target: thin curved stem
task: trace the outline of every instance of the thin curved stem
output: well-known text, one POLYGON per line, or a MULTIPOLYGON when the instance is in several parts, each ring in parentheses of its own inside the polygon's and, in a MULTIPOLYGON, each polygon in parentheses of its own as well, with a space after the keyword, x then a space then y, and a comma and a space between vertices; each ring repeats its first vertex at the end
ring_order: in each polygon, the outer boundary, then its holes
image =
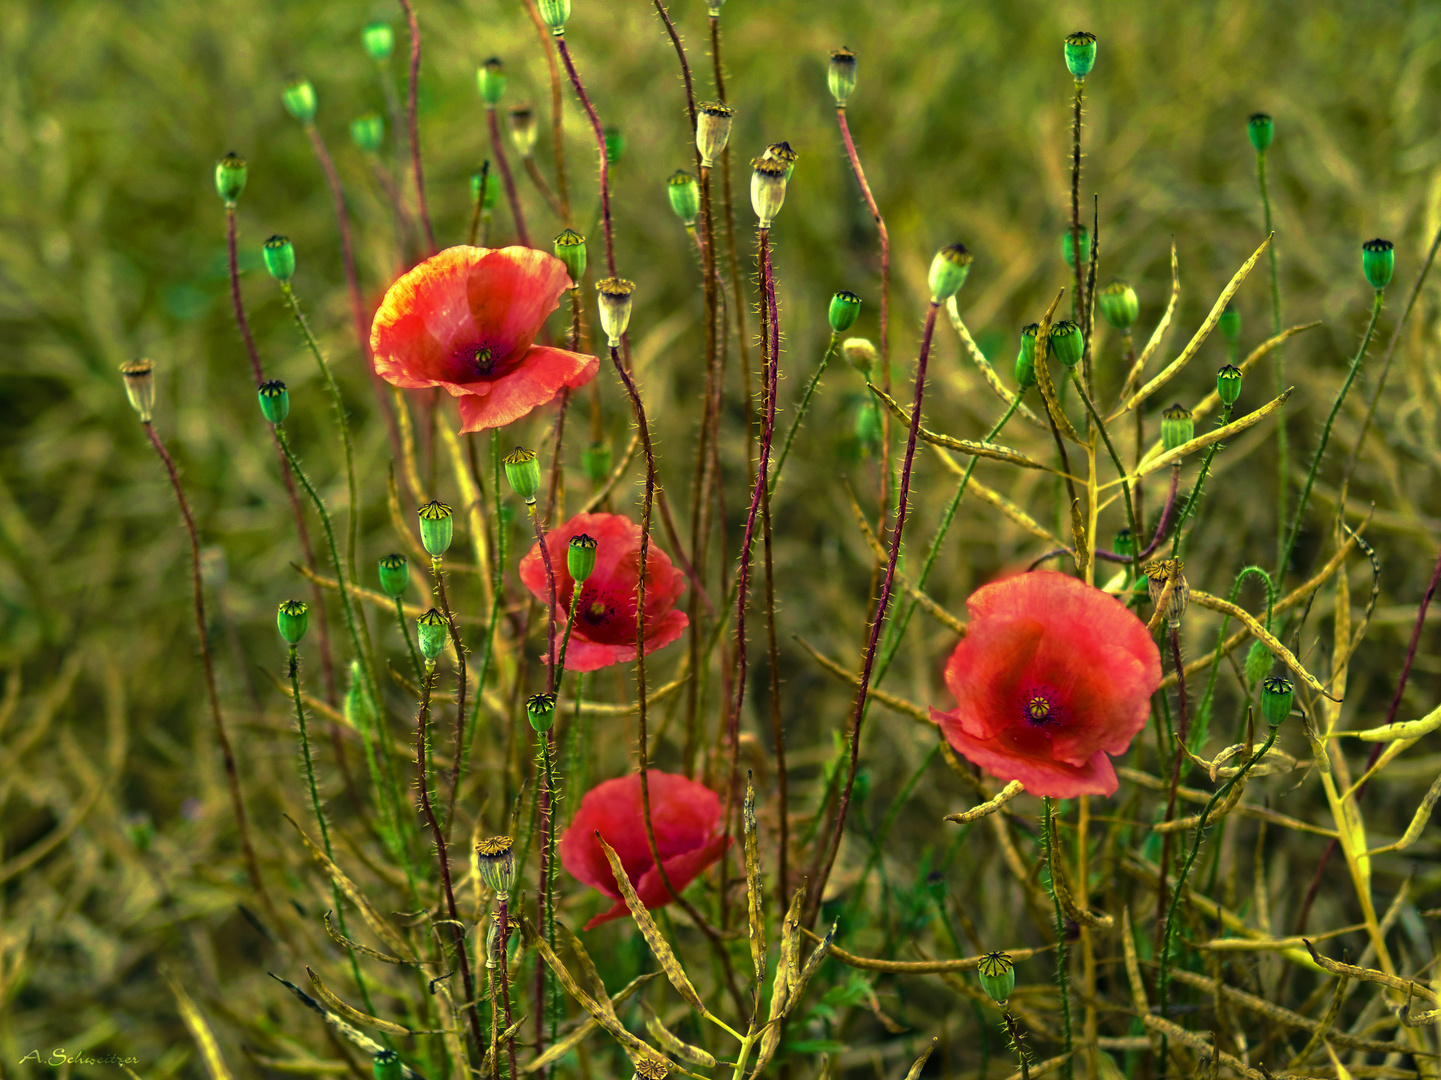
MULTIPOLYGON (((1289 485, 1289 448, 1284 409, 1277 415, 1277 447, 1278 481, 1277 502, 1278 544, 1284 543, 1287 496, 1289 485)), ((1276 245, 1274 241, 1269 247, 1269 269, 1272 305, 1272 334, 1281 334, 1282 322, 1276 245)), ((1274 236, 1271 206, 1267 187, 1266 158, 1264 151, 1257 151, 1257 172, 1264 217, 1265 235, 1274 236)), ((1285 390, 1284 361, 1282 349, 1278 347, 1272 352, 1272 363, 1277 396, 1285 390)), ((1286 560, 1283 553, 1281 562, 1283 567, 1286 560)))
POLYGON ((464 756, 465 707, 467 690, 467 672, 466 651, 456 619, 449 603, 441 558, 432 558, 431 569, 441 603, 441 610, 446 619, 457 660, 457 697, 455 747, 450 780, 450 794, 446 822, 447 837, 454 817, 454 808, 459 785, 459 778, 464 756))
POLYGON ((417 197, 419 213, 428 247, 427 253, 432 254, 438 251, 429 214, 424 184, 417 115, 418 80, 421 55, 421 41, 418 21, 410 0, 399 0, 407 21, 410 44, 407 102, 407 119, 412 168, 417 197))
MULTIPOLYGON (((1212 462, 1221 445, 1218 441, 1208 448, 1195 484, 1187 498, 1176 524, 1172 542, 1171 558, 1175 559, 1179 556, 1183 527, 1202 495, 1204 483, 1208 476, 1212 462)), ((1217 426, 1225 426, 1230 420, 1232 408, 1229 404, 1224 406, 1217 426)))
POLYGON ((792 444, 807 411, 814 394, 830 360, 836 352, 841 335, 833 331, 826 350, 817 368, 807 385, 782 445, 770 484, 770 493, 773 494, 792 444))
POLYGON ((398 626, 405 642, 412 662, 412 666, 418 683, 423 677, 423 671, 420 658, 410 634, 404 612, 401 597, 395 597, 395 606, 398 626))
POLYGON ((555 158, 557 196, 561 205, 564 224, 568 227, 573 226, 567 178, 564 160, 563 125, 563 98, 559 70, 550 33, 541 18, 534 0, 522 0, 533 25, 542 43, 548 70, 551 100, 552 139, 555 158))
POLYGON ((1050 797, 1044 797, 1044 820, 1048 883, 1053 905, 1057 946, 1057 957, 1056 982, 1061 1005, 1063 1042, 1065 1057, 1061 1067, 1062 1080, 1071 1080, 1073 1069, 1072 1055, 1073 1047, 1069 990, 1069 951, 1065 931, 1065 924, 1056 885, 1056 860, 1055 813, 1053 801, 1050 797))
MULTIPOLYGON (((1123 491, 1123 500, 1132 537, 1137 537, 1138 524, 1134 508, 1130 484, 1126 479, 1126 469, 1086 388, 1073 367, 1071 373, 1072 381, 1081 397, 1117 471, 1123 491)), ((1135 578, 1140 576, 1139 558, 1133 538, 1132 572, 1135 578)))
POLYGON ((492 148, 510 208, 520 246, 531 247, 530 241, 519 196, 504 148, 495 107, 487 103, 485 108, 490 140, 492 148))
POLYGON ((556 33, 554 37, 557 48, 573 86, 590 122, 596 142, 599 164, 600 205, 608 273, 610 277, 617 277, 610 201, 608 160, 603 129, 595 109, 586 91, 572 59, 563 33, 556 33))

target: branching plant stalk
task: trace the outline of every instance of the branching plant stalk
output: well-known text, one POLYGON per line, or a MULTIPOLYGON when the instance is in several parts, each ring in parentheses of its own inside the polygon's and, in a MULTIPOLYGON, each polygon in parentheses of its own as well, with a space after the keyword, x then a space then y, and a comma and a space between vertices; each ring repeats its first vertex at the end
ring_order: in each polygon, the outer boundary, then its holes
MULTIPOLYGON (((1284 527, 1289 479, 1288 438, 1283 408, 1277 415, 1277 452, 1278 474, 1277 506, 1278 544, 1284 544, 1284 527)), ((1269 270, 1272 305, 1272 333, 1277 336, 1282 330, 1282 320, 1276 243, 1269 244, 1269 270)), ((1264 218, 1265 235, 1274 236, 1271 206, 1268 193, 1265 150, 1257 150, 1257 173, 1264 218)), ((1282 394, 1285 388, 1284 359, 1281 347, 1273 349, 1272 362, 1276 395, 1282 394)), ((1287 556, 1284 546, 1281 550, 1281 565, 1283 573, 1287 556)))
POLYGON ((505 150, 494 105, 488 103, 485 108, 492 149, 511 211, 518 240, 521 246, 532 247, 524 219, 524 214, 505 150))
POLYGON ((428 255, 438 251, 429 214, 424 183, 417 114, 418 82, 421 53, 421 41, 418 20, 410 0, 399 0, 407 22, 410 44, 407 102, 407 120, 413 177, 416 189, 418 209, 428 248, 428 255))
POLYGON ((564 160, 563 127, 563 97, 559 70, 550 33, 541 18, 534 0, 522 0, 534 27, 541 41, 547 64, 551 99, 552 141, 555 160, 557 194, 563 213, 563 220, 566 227, 573 227, 568 186, 564 160))
POLYGON ((554 34, 554 40, 568 75, 590 123, 595 138, 599 162, 599 178, 600 206, 608 276, 617 277, 609 185, 609 167, 604 132, 596 111, 588 95, 572 58, 563 31, 554 34))
POLYGON ((1057 848, 1055 833, 1055 813, 1053 801, 1050 797, 1044 797, 1044 821, 1048 884, 1053 906, 1057 946, 1056 969, 1056 981, 1060 1002, 1062 1022, 1063 1049, 1066 1056, 1060 1067, 1062 1080, 1071 1080, 1073 1073, 1072 1053, 1073 1049, 1069 987, 1069 951, 1065 931, 1065 924, 1056 884, 1056 870, 1057 848))
POLYGON ((450 779, 450 793, 445 832, 448 837, 454 814, 454 809, 464 754, 465 709, 467 690, 467 670, 466 651, 455 616, 449 603, 441 557, 432 557, 431 569, 441 604, 441 611, 446 620, 457 660, 457 697, 455 747, 450 779))
POLYGON ((423 677, 423 671, 421 661, 410 633, 404 611, 401 597, 395 597, 394 601, 398 626, 405 643, 412 662, 412 667, 418 683, 423 677))
MULTIPOLYGON (((1072 136, 1071 205, 1070 228, 1072 259, 1075 285, 1073 295, 1073 318, 1081 328, 1083 337, 1089 340, 1089 333, 1085 323, 1086 306, 1085 299, 1085 285, 1080 232, 1082 228, 1079 205, 1079 195, 1081 168, 1081 133, 1084 90, 1084 80, 1077 77, 1074 82, 1072 136)), ((1089 365, 1084 375, 1088 384, 1090 379, 1089 365)))
MULTIPOLYGON (((1126 478, 1127 472, 1086 387, 1072 367, 1071 372, 1072 380, 1105 446, 1120 479, 1129 529, 1134 539, 1138 533, 1138 521, 1133 503, 1131 486, 1126 478)), ((1140 576, 1139 555, 1133 538, 1131 566, 1133 581, 1140 576)))
MULTIPOLYGON (((1183 527, 1202 496, 1205 481, 1208 477, 1212 461, 1221 446, 1220 442, 1214 442, 1208 448, 1195 484, 1183 507, 1176 524, 1172 542, 1171 559, 1179 558, 1183 527)), ((1224 427, 1230 420, 1232 409, 1231 404, 1224 404, 1217 426, 1224 427)))
POLYGON ((773 494, 794 439, 809 407, 812 398, 831 358, 835 355, 841 336, 833 330, 826 350, 817 368, 806 386, 782 445, 770 484, 770 493, 773 494))

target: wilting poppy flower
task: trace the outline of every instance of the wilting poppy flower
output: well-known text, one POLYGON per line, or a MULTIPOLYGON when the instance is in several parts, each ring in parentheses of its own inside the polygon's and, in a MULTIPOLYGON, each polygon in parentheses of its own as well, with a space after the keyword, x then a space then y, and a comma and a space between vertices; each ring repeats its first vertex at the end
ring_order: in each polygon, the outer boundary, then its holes
POLYGON ((1108 755, 1123 753, 1148 721, 1150 697, 1162 680, 1159 652, 1144 623, 1111 596, 1074 578, 1055 572, 1032 572, 983 586, 968 599, 969 627, 947 663, 944 681, 958 700, 953 711, 930 710, 945 737, 957 751, 998 778, 1020 781, 1031 794, 1063 798, 1086 794, 1112 795, 1119 784, 1108 755))
MULTIPOLYGON (((650 910, 670 902, 670 896, 655 867, 644 828, 639 773, 603 782, 584 795, 572 823, 559 840, 560 862, 573 877, 617 901, 610 909, 592 918, 583 928, 588 930, 629 913, 605 854, 595 836, 596 831, 617 854, 642 903, 650 910)), ((722 809, 719 797, 703 785, 682 776, 651 770, 647 774, 655 844, 672 885, 678 893, 724 853, 731 840, 722 834, 722 809)))
MULTIPOLYGON (((547 534, 546 542, 555 574, 557 627, 564 627, 576 585, 567 568, 567 551, 571 538, 584 533, 597 541, 595 567, 581 587, 575 623, 565 657, 565 670, 585 672, 636 659, 637 603, 641 527, 623 514, 579 514, 547 534)), ((686 587, 684 576, 652 540, 648 548, 645 601, 645 653, 650 653, 677 640, 688 625, 688 617, 674 606, 686 587)), ((519 578, 543 604, 548 602, 549 590, 538 544, 519 563, 519 578)))
POLYGON ((376 372, 393 385, 404 388, 443 387, 458 400, 463 433, 504 426, 554 399, 564 389, 582 386, 597 374, 598 358, 533 344, 547 316, 558 307, 560 295, 571 283, 563 262, 549 254, 520 246, 495 250, 459 245, 438 253, 401 277, 388 289, 372 325, 371 344, 376 372))

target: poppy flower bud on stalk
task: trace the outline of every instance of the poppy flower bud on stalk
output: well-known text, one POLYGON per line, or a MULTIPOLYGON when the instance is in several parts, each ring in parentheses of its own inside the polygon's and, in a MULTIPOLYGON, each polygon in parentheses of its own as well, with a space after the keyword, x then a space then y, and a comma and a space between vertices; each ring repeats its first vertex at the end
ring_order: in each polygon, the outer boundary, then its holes
POLYGON ((1377 238, 1367 241, 1362 245, 1363 253, 1362 265, 1364 275, 1373 289, 1380 291, 1390 283, 1394 269, 1394 246, 1391 241, 1377 238))
POLYGON ((1084 349, 1084 339, 1079 326, 1069 320, 1062 320, 1050 326, 1049 341, 1052 354, 1067 368, 1074 368, 1081 360, 1084 349))
POLYGON ((1020 347, 1014 369, 1015 378, 1019 388, 1023 392, 1038 384, 1034 367, 1036 338, 1039 331, 1039 324, 1031 323, 1022 328, 1020 347))
POLYGON ((496 105, 502 98, 508 81, 505 72, 503 62, 497 57, 490 57, 476 71, 477 89, 484 103, 489 107, 496 105))
POLYGON ((525 705, 528 721, 533 729, 538 733, 545 733, 550 729, 554 721, 556 699, 553 694, 537 694, 527 699, 525 705))
POLYGON ((277 616, 278 630, 285 641, 292 646, 298 645, 304 637, 308 627, 308 609, 306 603, 295 600, 288 600, 279 605, 277 616))
POLYGON ((694 228, 700 209, 699 185, 695 177, 683 170, 677 170, 667 180, 667 191, 671 207, 687 228, 694 228))
POLYGON ((1234 404, 1238 398, 1242 387, 1243 377, 1241 370, 1234 365, 1226 364, 1217 372, 1217 392, 1220 399, 1227 407, 1234 404))
POLYGON ((1097 40, 1094 34, 1082 30, 1066 36, 1064 43, 1064 52, 1067 68, 1076 80, 1082 80, 1089 74, 1095 63, 1097 48, 1097 40))
POLYGON ((362 41, 364 49, 371 58, 377 61, 387 60, 393 51, 394 41, 393 31, 390 25, 382 20, 377 20, 368 24, 362 31, 362 41))
POLYGON ((353 141, 359 149, 366 153, 377 153, 384 142, 385 128, 384 119, 377 113, 370 113, 350 121, 350 133, 353 141))
POLYGON ((151 361, 142 358, 122 364, 120 368, 128 400, 143 424, 151 424, 155 394, 153 373, 154 369, 151 361))
POLYGON ((1279 676, 1267 677, 1262 684, 1261 709, 1263 716, 1271 727, 1278 727, 1289 715, 1293 704, 1294 690, 1293 684, 1286 678, 1279 676))
POLYGON ((606 278, 597 283, 599 298, 599 314, 601 327, 607 334, 609 347, 620 347, 621 340, 627 329, 631 314, 634 283, 621 278, 606 278))
POLYGON ((752 161, 751 197, 754 211, 759 219, 759 229, 768 230, 784 203, 789 167, 781 160, 767 156, 752 161))
POLYGON ((525 160, 531 157, 538 138, 538 127, 534 109, 528 105, 512 106, 509 112, 509 117, 512 140, 520 156, 525 160))
POLYGON ((259 405, 265 420, 273 425, 282 424, 288 416, 290 404, 286 384, 279 380, 271 380, 261 384, 258 390, 259 405))
POLYGON ((1103 286, 1098 295, 1097 299, 1103 315, 1112 326, 1123 331, 1131 329, 1139 315, 1138 297, 1134 289, 1128 282, 1118 278, 1111 280, 1103 286))
POLYGON ((245 186, 248 173, 246 162, 232 151, 217 163, 215 170, 215 181, 217 192, 227 207, 233 207, 237 202, 245 186))
MULTIPOLYGON (((1062 233, 1062 251, 1064 260, 1070 268, 1075 269, 1075 259, 1073 247, 1073 237, 1069 228, 1062 233)), ((1087 228, 1082 224, 1078 230, 1081 254, 1081 262, 1083 266, 1088 265, 1090 258, 1090 241, 1087 228)))
POLYGON ((419 525, 422 544, 433 559, 439 560, 451 545, 453 538, 453 516, 451 507, 435 499, 418 508, 419 525))
POLYGON ((843 333, 852 327, 858 318, 862 301, 860 297, 851 292, 842 290, 834 295, 829 306, 828 317, 832 331, 836 334, 843 333))
POLYGON ((928 283, 932 304, 940 304, 958 293, 967 279, 972 261, 971 255, 964 245, 957 243, 941 248, 933 258, 928 274, 928 283))
POLYGON ((1218 326, 1229 345, 1234 347, 1238 340, 1241 328, 1241 319, 1238 311, 1228 304, 1218 319, 1218 326))
POLYGON ((844 339, 841 345, 841 353, 854 369, 869 380, 878 356, 875 346, 869 339, 858 337, 844 339))
POLYGON ((274 235, 265 241, 262 250, 263 259, 267 270, 274 279, 282 284, 288 283, 294 275, 296 264, 295 252, 291 243, 286 236, 274 235))
POLYGON ((568 228, 555 238, 553 245, 554 254, 565 266, 570 276, 572 290, 579 288, 587 266, 587 252, 584 236, 568 228))
POLYGON ((700 154, 702 166, 708 168, 712 166, 727 144, 734 117, 734 109, 720 102, 708 102, 697 105, 696 146, 700 154))
POLYGON ((539 11, 543 22, 551 29, 553 35, 558 37, 563 35, 566 22, 571 14, 571 0, 538 0, 539 11))
POLYGON ((1262 641, 1257 640, 1252 643, 1245 660, 1244 671, 1248 685, 1253 686, 1262 680, 1270 669, 1273 658, 1271 652, 1262 641))
POLYGON ((1133 535, 1129 528, 1122 528, 1115 534, 1112 544, 1112 549, 1116 554, 1127 557, 1131 556, 1135 550, 1133 535))
POLYGON ((843 47, 831 53, 827 79, 829 88, 838 108, 844 108, 848 103, 848 99, 855 87, 857 62, 854 52, 848 48, 843 47))
POLYGON ((1169 628, 1178 628, 1189 602, 1189 588, 1183 573, 1183 562, 1179 559, 1163 559, 1151 563, 1142 568, 1147 580, 1149 594, 1153 604, 1159 604, 1169 584, 1174 581, 1164 612, 1169 628))
POLYGON ((1248 135, 1254 147, 1258 153, 1264 153, 1272 142, 1274 135, 1274 124, 1271 116, 1263 112, 1258 112, 1251 115, 1248 119, 1248 135))
POLYGON ((476 845, 479 874, 483 883, 499 896, 508 896, 514 886, 515 866, 513 842, 510 836, 496 836, 483 839, 476 845))
POLYGON ((1161 434, 1163 450, 1169 452, 1194 439, 1194 420, 1191 411, 1179 403, 1174 403, 1162 411, 1161 434))
POLYGON ((861 398, 856 401, 853 425, 854 435, 863 450, 874 451, 880 446, 883 436, 883 426, 879 412, 874 402, 861 398))
POLYGON ((981 959, 978 969, 979 979, 983 990, 999 1005, 1005 1006, 1016 982, 1013 962, 1008 954, 1003 952, 991 952, 981 959))
POLYGON ((567 569, 574 582, 582 585, 593 573, 596 565, 598 546, 598 540, 586 534, 578 534, 569 541, 567 552, 567 569))
POLYGON ((382 591, 393 599, 397 599, 403 596, 409 586, 409 572, 408 559, 404 554, 394 553, 380 559, 378 573, 379 580, 382 591))
POLYGON ((373 1057, 372 1066, 374 1080, 400 1080, 404 1075, 399 1054, 393 1050, 386 1049, 378 1052, 373 1057))
POLYGON ((529 505, 534 505, 540 485, 540 468, 536 453, 517 445, 511 453, 502 458, 502 462, 507 480, 514 492, 529 505))
POLYGON ((582 455, 583 470, 592 484, 598 486, 606 481, 612 468, 612 449, 608 443, 596 442, 587 446, 582 455))
POLYGON ((417 618, 419 650, 432 667, 444 649, 447 637, 448 625, 443 614, 435 608, 432 608, 417 618))
POLYGON ((295 119, 308 126, 314 122, 317 106, 317 100, 313 85, 307 80, 302 78, 291 81, 284 90, 282 97, 285 108, 295 119))

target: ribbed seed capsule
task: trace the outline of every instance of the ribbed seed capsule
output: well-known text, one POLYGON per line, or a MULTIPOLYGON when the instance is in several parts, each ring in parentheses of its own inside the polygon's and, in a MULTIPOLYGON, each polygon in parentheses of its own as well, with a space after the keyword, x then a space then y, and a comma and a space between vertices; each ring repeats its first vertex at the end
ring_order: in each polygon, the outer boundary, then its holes
POLYGON ((933 305, 942 303, 958 293, 967 279, 972 263, 972 256, 963 244, 957 243, 942 248, 934 256, 928 272, 928 285, 933 305))
POLYGON ((667 192, 670 204, 675 213, 687 227, 694 227, 700 211, 700 200, 699 185, 695 177, 683 170, 678 170, 667 179, 667 192))
POLYGON ((1019 388, 1023 392, 1038 384, 1035 372, 1035 348, 1039 325, 1031 322, 1021 329, 1020 336, 1020 345, 1014 369, 1014 375, 1019 388))
POLYGON ((577 584, 584 583, 594 571, 597 559, 598 541, 587 534, 578 534, 569 541, 567 552, 567 569, 573 581, 577 584))
POLYGON ((1364 275, 1372 288, 1379 291, 1388 285, 1393 275, 1394 267, 1394 246, 1391 241, 1377 238, 1364 242, 1362 265, 1364 275))
POLYGON ((477 90, 486 106, 495 106, 503 97, 507 81, 503 62, 497 57, 490 57, 476 71, 477 90))
POLYGON ((365 50, 374 60, 381 61, 389 58, 393 50, 394 36, 391 26, 382 20, 377 20, 367 24, 362 33, 362 43, 365 50))
POLYGON ((1243 376, 1239 368, 1231 364, 1227 364, 1220 368, 1217 374, 1217 391, 1219 399, 1227 406, 1233 405, 1238 398, 1242 388, 1243 376))
POLYGON ((231 152, 218 162, 215 169, 215 181, 217 193, 227 206, 234 206, 242 193, 246 183, 248 172, 245 160, 231 152))
POLYGON ((369 113, 350 121, 350 133, 353 141, 359 149, 366 153, 377 153, 383 144, 385 133, 385 123, 383 117, 376 113, 369 113))
POLYGON ((1189 588, 1184 575, 1184 565, 1181 559, 1163 559, 1148 564, 1143 569, 1152 603, 1159 605, 1168 585, 1175 581, 1164 609, 1164 616, 1170 628, 1176 629, 1189 604, 1189 588))
POLYGON ((758 217, 760 229, 768 229, 783 205, 786 193, 786 184, 789 168, 785 163, 775 158, 763 157, 752 161, 751 197, 754 211, 758 217))
POLYGON ((833 295, 828 311, 828 320, 833 332, 837 334, 843 333, 851 328, 858 319, 862 301, 860 297, 852 292, 842 290, 833 295))
POLYGON ((555 37, 563 34, 566 22, 571 14, 571 0, 538 0, 539 12, 543 21, 550 29, 555 37))
POLYGON ((479 874, 483 883, 499 896, 507 896, 513 887, 515 875, 515 858, 512 838, 508 836, 495 836, 482 839, 476 846, 479 874))
MULTIPOLYGON (((1074 244, 1075 238, 1068 227, 1062 234, 1061 242, 1063 257, 1067 265, 1073 269, 1075 268, 1074 244)), ((1078 235, 1081 253, 1081 262, 1083 267, 1089 264, 1090 256, 1090 240, 1087 228, 1082 224, 1078 229, 1078 235)))
POLYGON ((1097 48, 1097 40, 1094 34, 1084 31, 1079 31, 1065 37, 1064 48, 1065 62, 1070 73, 1079 81, 1089 74, 1095 63, 1097 48))
POLYGON ((1122 528, 1115 535, 1112 545, 1112 549, 1115 554, 1129 558, 1135 551, 1133 536, 1129 528, 1122 528))
POLYGON ((389 1049, 385 1049, 376 1053, 373 1058, 372 1065, 374 1080, 401 1080, 404 1074, 402 1069, 401 1060, 397 1052, 389 1049))
POLYGON ((262 250, 263 260, 270 275, 277 281, 283 283, 289 282, 293 276, 296 268, 296 260, 294 248, 286 236, 274 235, 265 241, 262 250))
POLYGON ((1272 142, 1274 135, 1274 124, 1271 116, 1263 112, 1258 112, 1251 115, 1248 119, 1248 136, 1254 147, 1258 152, 1264 152, 1272 142))
POLYGON ((568 228, 555 238, 553 245, 554 254, 565 265, 571 280, 571 289, 578 289, 584 276, 587 264, 587 250, 584 236, 568 228))
POLYGON ((447 636, 448 624, 443 614, 435 608, 432 608, 417 618, 417 634, 420 651, 429 663, 437 660, 444 650, 447 636))
POLYGON ((400 553, 393 553, 380 559, 378 565, 378 575, 381 588, 384 593, 394 599, 398 599, 404 595, 409 586, 409 566, 407 557, 400 553))
POLYGON ((1103 315, 1110 324, 1119 330, 1129 330, 1135 323, 1139 314, 1139 306, 1138 297, 1133 287, 1127 281, 1117 278, 1106 283, 1098 293, 1097 301, 1103 315))
POLYGON ((1179 403, 1174 403, 1162 411, 1161 434, 1163 450, 1169 452, 1194 439, 1194 419, 1191 411, 1179 403))
POLYGON ((554 722, 556 699, 554 694, 537 694, 527 699, 525 706, 528 721, 533 729, 539 733, 547 732, 554 722))
POLYGON ((433 500, 418 508, 418 514, 422 545, 432 557, 438 559, 447 551, 453 540, 454 521, 451 507, 437 500, 433 500))
POLYGON ((1265 679, 1262 684, 1261 703, 1262 714, 1270 726, 1277 727, 1290 715, 1294 696, 1294 685, 1287 679, 1280 676, 1273 676, 1265 679))
POLYGON ((1050 326, 1049 341, 1051 351, 1058 361, 1068 368, 1073 368, 1080 362, 1084 349, 1084 339, 1079 326, 1069 320, 1062 320, 1050 326))
POLYGON ((317 98, 312 84, 307 79, 296 79, 287 85, 282 96, 285 108, 294 118, 307 125, 313 123, 317 108, 317 98))
POLYGON ((121 364, 120 369, 128 401, 143 424, 151 424, 155 396, 154 379, 154 365, 147 359, 141 358, 121 364))
POLYGON ((509 111, 509 118, 512 141, 522 159, 531 157, 538 139, 538 122, 533 108, 528 105, 513 106, 509 111))
POLYGON ((857 62, 854 52, 845 47, 831 52, 827 78, 829 89, 838 107, 843 108, 848 104, 848 100, 855 87, 857 62))
POLYGON ((582 464, 586 477, 593 485, 598 486, 606 481, 610 473, 613 459, 612 450, 608 442, 596 442, 588 445, 582 455, 582 464))
POLYGON ((632 295, 635 288, 634 283, 620 278, 606 278, 597 283, 599 299, 599 314, 601 326, 607 335, 610 348, 619 347, 623 336, 627 330, 632 308, 632 295))
POLYGON ((273 425, 282 424, 288 416, 290 404, 286 384, 279 380, 271 380, 261 384, 258 390, 258 400, 263 417, 273 425))
POLYGON ((1229 303, 1218 319, 1218 326, 1229 345, 1235 345, 1238 340, 1241 329, 1241 318, 1239 312, 1229 303))
POLYGON ((507 480, 513 491, 528 504, 534 504, 540 485, 540 468, 536 452, 517 445, 513 451, 501 459, 507 480))
POLYGON ((734 109, 720 102, 707 102, 697 105, 696 146, 700 154, 702 167, 711 167, 727 145, 734 117, 734 109))
POLYGON ((978 968, 978 975, 983 990, 999 1005, 1005 1005, 1014 989, 1016 979, 1013 964, 1009 955, 1003 952, 991 952, 982 958, 978 968))
POLYGON ((282 637, 290 645, 298 645, 305 635, 308 627, 308 607, 303 601, 289 600, 279 604, 277 615, 277 626, 282 637))

